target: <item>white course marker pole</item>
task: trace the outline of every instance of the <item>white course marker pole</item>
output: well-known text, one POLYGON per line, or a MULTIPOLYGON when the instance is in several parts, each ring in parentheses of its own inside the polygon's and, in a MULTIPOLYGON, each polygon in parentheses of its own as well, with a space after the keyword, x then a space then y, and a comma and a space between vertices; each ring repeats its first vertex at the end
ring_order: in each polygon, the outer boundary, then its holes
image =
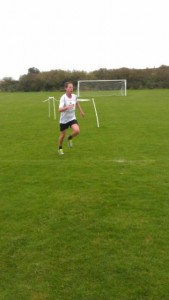
POLYGON ((48 102, 48 116, 50 119, 51 113, 51 99, 53 103, 54 118, 55 120, 56 118, 56 110, 55 101, 56 101, 55 97, 47 97, 49 98, 43 101, 44 102, 48 102))
POLYGON ((53 105, 54 115, 54 119, 56 119, 56 111, 55 102, 55 98, 53 96, 53 105))
POLYGON ((96 118, 97 125, 98 129, 100 126, 99 125, 99 121, 97 112, 95 103, 94 98, 92 98, 92 102, 94 107, 96 118))
POLYGON ((49 111, 48 115, 49 119, 51 114, 49 113, 51 112, 50 105, 50 100, 48 100, 48 111, 49 111))

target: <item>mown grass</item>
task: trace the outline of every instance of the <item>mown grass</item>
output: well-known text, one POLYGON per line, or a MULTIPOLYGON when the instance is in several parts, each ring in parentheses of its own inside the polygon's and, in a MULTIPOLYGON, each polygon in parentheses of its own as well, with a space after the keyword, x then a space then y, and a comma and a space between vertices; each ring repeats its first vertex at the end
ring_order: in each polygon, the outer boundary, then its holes
MULTIPOLYGON (((127 97, 100 98, 95 99, 101 128, 96 127, 95 115, 91 102, 80 103, 86 114, 83 120, 77 114, 81 129, 81 135, 74 140, 74 149, 68 149, 66 143, 64 149, 65 154, 62 158, 57 155, 58 119, 48 118, 48 106, 42 101, 48 97, 49 93, 26 93, 0 94, 1 128, 1 146, 0 150, 1 164, 0 232, 0 299, 5 300, 107 300, 111 299, 124 300, 151 300, 168 299, 169 289, 168 285, 169 219, 169 181, 168 177, 169 165, 168 151, 169 147, 168 133, 169 129, 169 90, 147 90, 143 91, 129 91, 127 97)), ((60 94, 52 93, 58 99, 60 94)))

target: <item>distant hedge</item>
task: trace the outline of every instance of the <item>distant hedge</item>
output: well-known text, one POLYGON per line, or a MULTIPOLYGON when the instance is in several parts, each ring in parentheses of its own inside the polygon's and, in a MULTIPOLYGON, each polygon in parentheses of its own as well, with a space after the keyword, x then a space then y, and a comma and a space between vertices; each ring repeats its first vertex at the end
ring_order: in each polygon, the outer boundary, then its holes
POLYGON ((69 80, 73 81, 74 85, 76 86, 78 80, 86 79, 90 80, 105 79, 127 79, 127 89, 144 89, 165 88, 169 88, 169 66, 162 65, 158 68, 134 69, 125 68, 115 69, 107 69, 103 68, 91 72, 72 70, 74 71, 66 70, 60 70, 62 69, 47 71, 49 72, 40 72, 37 68, 33 67, 28 69, 28 73, 20 76, 19 80, 15 80, 10 77, 3 78, 0 82, 0 91, 5 91, 9 92, 22 91, 28 92, 35 91, 46 91, 63 90, 64 82, 69 80))

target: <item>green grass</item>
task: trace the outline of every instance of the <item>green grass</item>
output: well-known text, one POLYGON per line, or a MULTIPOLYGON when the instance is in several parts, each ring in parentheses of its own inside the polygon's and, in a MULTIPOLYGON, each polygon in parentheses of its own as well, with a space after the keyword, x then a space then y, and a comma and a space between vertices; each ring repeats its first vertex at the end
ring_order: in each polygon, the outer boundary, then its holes
MULTIPOLYGON (((168 300, 169 290, 168 282, 169 224, 169 141, 168 137, 169 127, 169 90, 147 90, 143 91, 129 91, 127 97, 100 98, 95 99, 101 128, 96 128, 96 120, 91 101, 81 103, 86 114, 84 120, 77 115, 82 132, 74 141, 74 149, 68 149, 66 143, 64 149, 65 154, 62 158, 57 155, 58 119, 48 118, 48 105, 42 101, 52 94, 44 93, 0 93, 1 129, 1 146, 0 150, 1 168, 0 227, 0 300, 159 300, 168 300)), ((52 93, 57 99, 61 95, 52 93)))

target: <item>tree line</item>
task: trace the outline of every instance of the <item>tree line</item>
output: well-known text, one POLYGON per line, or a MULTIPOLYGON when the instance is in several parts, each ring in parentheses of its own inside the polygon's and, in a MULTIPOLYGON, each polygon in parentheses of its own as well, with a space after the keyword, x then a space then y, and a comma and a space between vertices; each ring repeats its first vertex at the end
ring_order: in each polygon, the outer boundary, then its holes
POLYGON ((169 88, 169 66, 163 65, 158 68, 134 69, 125 68, 115 69, 110 69, 102 68, 91 72, 72 70, 74 71, 66 71, 61 69, 42 72, 38 69, 34 67, 28 69, 28 73, 20 76, 19 80, 15 80, 10 77, 4 77, 0 82, 0 92, 15 92, 19 91, 28 92, 51 91, 62 91, 65 81, 72 81, 76 87, 78 80, 100 80, 127 79, 127 89, 146 89, 165 88, 169 88))

